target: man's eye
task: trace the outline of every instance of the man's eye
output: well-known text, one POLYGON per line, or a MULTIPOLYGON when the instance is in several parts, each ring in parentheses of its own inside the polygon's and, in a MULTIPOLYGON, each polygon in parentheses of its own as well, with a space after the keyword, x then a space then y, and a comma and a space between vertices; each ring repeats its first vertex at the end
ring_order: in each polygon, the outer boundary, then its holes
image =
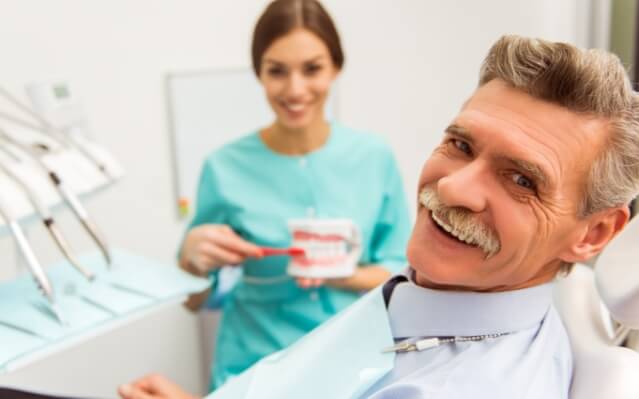
POLYGON ((533 190, 535 189, 535 185, 533 181, 529 178, 521 174, 517 173, 514 173, 512 177, 513 182, 519 186, 529 190, 533 190))
POLYGON ((461 140, 455 139, 452 140, 452 141, 455 147, 459 150, 468 155, 472 155, 472 151, 470 145, 466 142, 461 140))

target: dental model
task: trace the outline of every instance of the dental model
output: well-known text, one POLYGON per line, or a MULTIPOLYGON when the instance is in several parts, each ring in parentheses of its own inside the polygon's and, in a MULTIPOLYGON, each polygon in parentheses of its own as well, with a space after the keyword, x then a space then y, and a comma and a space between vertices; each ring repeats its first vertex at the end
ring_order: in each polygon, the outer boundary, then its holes
POLYGON ((334 234, 325 234, 325 235, 304 231, 296 231, 293 235, 294 242, 297 243, 306 255, 303 259, 299 259, 299 262, 308 265, 318 264, 329 265, 343 260, 347 257, 349 238, 334 234))
POLYGON ((361 253, 361 247, 359 233, 352 221, 339 219, 315 220, 311 219, 306 221, 289 221, 289 227, 293 240, 292 247, 301 249, 305 256, 295 256, 290 259, 288 270, 289 274, 298 277, 323 278, 331 278, 346 277, 353 274, 361 253))

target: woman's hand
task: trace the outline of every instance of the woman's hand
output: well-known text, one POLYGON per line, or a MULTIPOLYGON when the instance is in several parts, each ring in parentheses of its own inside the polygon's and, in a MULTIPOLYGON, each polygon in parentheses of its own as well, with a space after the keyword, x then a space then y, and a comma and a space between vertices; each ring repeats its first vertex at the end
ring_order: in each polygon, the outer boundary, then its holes
POLYGON ((122 399, 196 399, 196 397, 184 391, 181 387, 160 375, 155 374, 146 376, 129 384, 122 385, 118 389, 118 393, 122 399))
POLYGON ((182 256, 180 260, 180 265, 186 270, 197 275, 204 275, 211 270, 226 265, 236 265, 241 263, 248 257, 253 257, 258 258, 262 257, 262 252, 259 247, 243 239, 239 236, 227 225, 220 225, 208 224, 195 227, 189 231, 184 241, 182 249, 182 256))
MULTIPOLYGON (((354 275, 349 277, 339 278, 296 278, 296 281, 299 287, 307 289, 319 287, 325 285, 335 288, 347 290, 357 290, 354 288, 352 288, 359 278, 354 275)), ((355 274, 359 274, 357 270, 355 274)))
POLYGON ((297 278, 296 280, 298 285, 302 288, 315 288, 320 286, 325 285, 335 288, 349 290, 358 290, 353 287, 359 279, 359 273, 360 272, 356 271, 357 277, 355 275, 347 277, 341 278, 297 278))
POLYGON ((298 286, 305 289, 318 287, 322 285, 326 282, 326 279, 314 278, 305 278, 299 277, 295 279, 298 285, 298 286))

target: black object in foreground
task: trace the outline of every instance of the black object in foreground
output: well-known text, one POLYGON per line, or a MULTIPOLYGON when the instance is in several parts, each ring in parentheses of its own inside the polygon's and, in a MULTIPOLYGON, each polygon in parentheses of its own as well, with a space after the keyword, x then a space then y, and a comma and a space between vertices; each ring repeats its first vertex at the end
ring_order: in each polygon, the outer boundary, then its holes
POLYGON ((57 396, 40 393, 31 392, 8 388, 0 388, 0 399, 97 399, 95 398, 82 397, 74 396, 57 396))

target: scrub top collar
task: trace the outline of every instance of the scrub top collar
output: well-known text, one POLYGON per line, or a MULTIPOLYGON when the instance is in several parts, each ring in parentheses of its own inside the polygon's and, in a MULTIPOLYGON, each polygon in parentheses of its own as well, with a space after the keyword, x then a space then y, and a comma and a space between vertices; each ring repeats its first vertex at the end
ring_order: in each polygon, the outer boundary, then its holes
POLYGON ((338 122, 329 119, 327 122, 329 126, 329 134, 325 143, 321 146, 305 154, 295 155, 289 155, 277 152, 269 147, 264 141, 261 136, 261 130, 258 130, 253 133, 253 137, 258 141, 262 150, 273 158, 288 161, 298 161, 302 159, 307 159, 312 157, 316 157, 327 152, 334 144, 336 137, 341 126, 338 122))
POLYGON ((491 293, 433 290, 416 285, 412 278, 412 268, 405 274, 411 278, 396 284, 389 299, 388 314, 393 338, 426 337, 471 336, 510 333, 533 327, 542 321, 551 305, 552 299, 552 283, 545 284, 518 290, 491 293))

